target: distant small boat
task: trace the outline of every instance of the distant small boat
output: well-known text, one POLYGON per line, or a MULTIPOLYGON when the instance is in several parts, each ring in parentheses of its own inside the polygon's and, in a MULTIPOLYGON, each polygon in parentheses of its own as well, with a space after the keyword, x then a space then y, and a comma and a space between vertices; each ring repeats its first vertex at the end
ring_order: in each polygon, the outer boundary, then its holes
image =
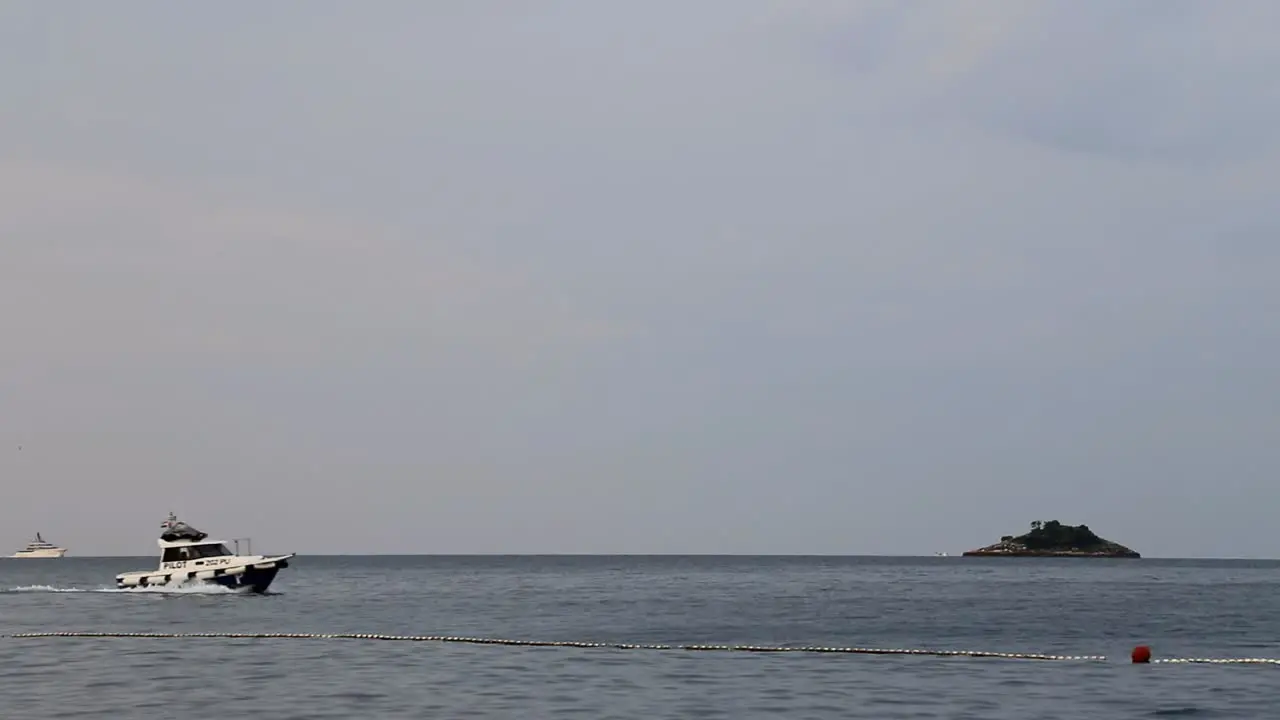
POLYGON ((47 542, 43 539, 41 534, 37 532, 35 539, 31 541, 21 550, 12 555, 13 558, 63 558, 67 552, 66 548, 59 547, 47 542))

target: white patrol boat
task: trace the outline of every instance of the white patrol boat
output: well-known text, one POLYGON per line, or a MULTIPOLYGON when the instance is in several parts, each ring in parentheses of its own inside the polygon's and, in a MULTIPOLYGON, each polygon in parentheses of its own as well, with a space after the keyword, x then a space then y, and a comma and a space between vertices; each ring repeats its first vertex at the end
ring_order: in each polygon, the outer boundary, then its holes
POLYGON ((264 593, 280 570, 288 567, 288 560, 294 557, 295 553, 274 556, 240 555, 237 540, 235 553, 228 549, 224 541, 207 539, 208 535, 177 519, 172 512, 168 518, 161 526, 162 532, 157 544, 161 549, 160 565, 157 570, 126 572, 116 576, 117 587, 122 588, 174 585, 186 583, 212 583, 235 589, 258 593, 264 593))

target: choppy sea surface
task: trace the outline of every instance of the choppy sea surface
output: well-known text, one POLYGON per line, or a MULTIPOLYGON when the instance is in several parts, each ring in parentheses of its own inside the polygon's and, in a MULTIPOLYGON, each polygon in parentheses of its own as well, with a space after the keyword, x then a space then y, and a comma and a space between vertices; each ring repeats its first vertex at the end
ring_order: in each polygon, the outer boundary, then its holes
POLYGON ((665 644, 862 646, 1109 656, 1106 662, 1044 661, 942 657, 512 647, 426 642, 272 639, 0 638, 0 719, 256 716, 277 720, 335 718, 969 718, 987 720, 1073 718, 1265 718, 1280 711, 1280 665, 1131 665, 1131 647, 1149 644, 1157 657, 1280 657, 1280 562, 967 558, 430 556, 300 557, 279 575, 268 596, 239 595, 219 590, 114 590, 111 580, 117 572, 155 567, 155 558, 0 560, 0 634, 53 631, 125 632, 360 633, 665 644))

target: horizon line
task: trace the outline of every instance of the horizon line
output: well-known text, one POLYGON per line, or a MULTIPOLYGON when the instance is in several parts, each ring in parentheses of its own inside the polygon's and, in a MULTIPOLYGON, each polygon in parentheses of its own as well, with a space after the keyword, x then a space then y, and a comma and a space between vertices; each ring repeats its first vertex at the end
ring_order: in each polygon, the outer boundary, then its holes
MULTIPOLYGON (((880 558, 923 559, 962 558, 982 561, 986 556, 966 557, 962 555, 963 551, 953 554, 879 554, 857 553, 749 553, 667 552, 661 553, 627 552, 612 553, 590 552, 422 552, 415 553, 359 552, 346 552, 296 553, 300 557, 531 557, 596 557, 674 558, 687 557, 718 558, 880 558)), ((1072 561, 1106 559, 1137 560, 1212 560, 1257 561, 1280 560, 1274 556, 1165 556, 1145 554, 1138 558, 1078 557, 1045 557, 999 558, 1003 560, 1067 560, 1072 561)), ((0 559, 100 559, 152 557, 152 554, 68 555, 57 558, 15 558, 4 554, 0 559)))

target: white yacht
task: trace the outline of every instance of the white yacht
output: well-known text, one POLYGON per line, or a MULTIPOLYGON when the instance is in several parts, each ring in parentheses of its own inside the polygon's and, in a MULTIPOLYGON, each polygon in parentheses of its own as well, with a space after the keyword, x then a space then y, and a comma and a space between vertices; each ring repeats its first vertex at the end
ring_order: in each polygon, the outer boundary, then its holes
POLYGON ((26 547, 12 555, 13 558, 61 558, 65 556, 67 552, 66 548, 58 547, 45 541, 37 531, 35 539, 29 542, 26 547))
POLYGON ((235 553, 228 549, 225 541, 208 539, 208 535, 177 519, 172 512, 161 526, 162 530, 158 543, 161 550, 158 570, 126 572, 115 576, 118 588, 142 587, 189 583, 212 583, 238 590, 259 593, 265 592, 279 570, 288 567, 288 560, 294 557, 295 553, 269 556, 257 555, 240 555, 237 540, 235 553))

